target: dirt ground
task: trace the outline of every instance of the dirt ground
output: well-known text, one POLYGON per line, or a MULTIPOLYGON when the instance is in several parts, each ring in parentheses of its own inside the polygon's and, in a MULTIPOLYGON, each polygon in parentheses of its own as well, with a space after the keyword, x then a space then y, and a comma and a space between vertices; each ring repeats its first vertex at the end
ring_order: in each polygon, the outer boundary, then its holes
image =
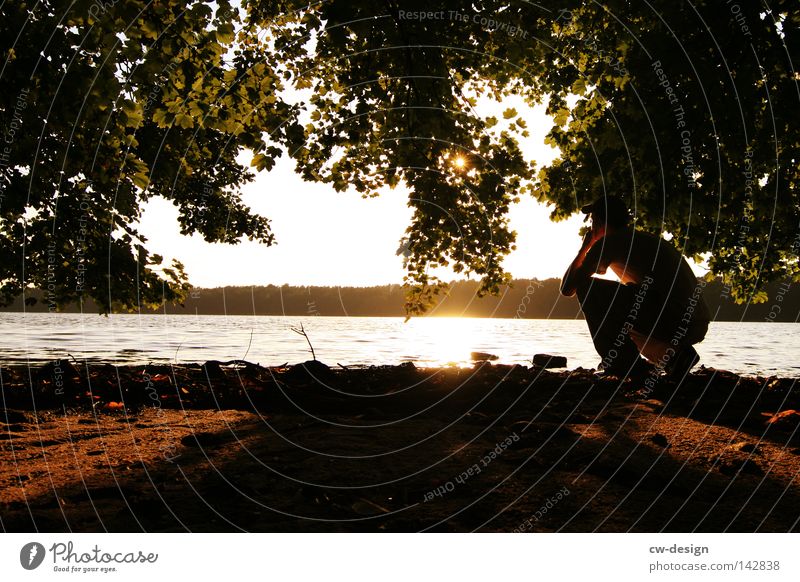
POLYGON ((680 384, 597 378, 587 369, 556 373, 538 368, 481 364, 472 369, 416 369, 412 366, 332 370, 317 363, 269 369, 242 362, 184 366, 75 366, 63 361, 36 369, 2 367, 3 406, 0 410, 0 527, 9 532, 171 531, 500 531, 788 532, 800 530, 800 421, 800 387, 791 379, 739 377, 731 373, 701 368, 680 384))

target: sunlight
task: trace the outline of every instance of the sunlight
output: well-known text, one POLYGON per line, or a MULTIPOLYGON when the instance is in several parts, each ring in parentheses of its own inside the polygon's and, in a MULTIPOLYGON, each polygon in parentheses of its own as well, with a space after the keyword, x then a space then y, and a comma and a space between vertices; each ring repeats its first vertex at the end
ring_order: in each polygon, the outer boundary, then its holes
POLYGON ((466 165, 466 161, 464 157, 462 156, 457 156, 453 161, 453 165, 458 169, 463 169, 466 165))
POLYGON ((432 334, 436 337, 435 345, 431 346, 426 346, 425 365, 442 366, 454 365, 461 366, 467 366, 471 364, 470 353, 478 348, 474 347, 480 338, 476 336, 476 327, 469 318, 453 317, 451 318, 415 318, 410 321, 409 338, 411 345, 420 345, 430 338, 432 334))

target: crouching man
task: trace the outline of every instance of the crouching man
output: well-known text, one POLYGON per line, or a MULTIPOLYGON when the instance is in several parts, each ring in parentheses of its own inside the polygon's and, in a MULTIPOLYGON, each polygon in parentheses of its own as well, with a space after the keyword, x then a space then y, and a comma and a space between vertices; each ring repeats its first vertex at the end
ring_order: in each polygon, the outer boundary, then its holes
POLYGON ((596 349, 602 359, 599 367, 604 375, 640 377, 653 371, 653 365, 673 380, 681 381, 700 359, 693 345, 704 340, 711 315, 701 296, 704 281, 698 281, 685 258, 665 239, 633 229, 627 206, 619 198, 608 196, 581 208, 591 219, 591 228, 584 238, 582 247, 562 278, 561 293, 567 296, 577 295, 596 349), (621 282, 593 278, 593 274, 604 274, 610 268, 621 282))

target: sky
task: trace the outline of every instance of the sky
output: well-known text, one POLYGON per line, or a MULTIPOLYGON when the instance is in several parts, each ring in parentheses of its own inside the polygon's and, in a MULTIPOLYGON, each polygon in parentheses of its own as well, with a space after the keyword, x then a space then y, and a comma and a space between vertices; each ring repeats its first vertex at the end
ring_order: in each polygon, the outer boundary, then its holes
MULTIPOLYGON (((278 243, 270 247, 247 241, 234 245, 205 243, 200 235, 184 236, 179 233, 177 208, 162 198, 151 199, 144 208, 139 230, 148 238, 147 248, 168 258, 177 257, 185 266, 191 283, 197 287, 281 284, 299 285, 366 286, 401 283, 404 275, 401 258, 396 253, 401 238, 410 222, 412 211, 407 204, 409 191, 399 186, 393 190, 387 189, 377 198, 363 199, 355 190, 337 194, 329 185, 305 182, 293 172, 294 162, 283 158, 271 172, 260 172, 254 181, 243 188, 243 199, 254 211, 270 219, 278 243)), ((579 248, 582 239, 577 235, 583 219, 578 215, 556 224, 548 219, 549 210, 526 194, 510 211, 511 228, 517 232, 517 249, 506 258, 504 267, 515 279, 561 277, 579 248)), ((526 118, 531 136, 520 142, 523 153, 540 166, 552 161, 558 152, 542 141, 552 124, 543 107, 530 108, 519 98, 511 98, 500 104, 483 98, 476 109, 480 115, 494 115, 501 119, 504 108, 514 107, 526 118)))

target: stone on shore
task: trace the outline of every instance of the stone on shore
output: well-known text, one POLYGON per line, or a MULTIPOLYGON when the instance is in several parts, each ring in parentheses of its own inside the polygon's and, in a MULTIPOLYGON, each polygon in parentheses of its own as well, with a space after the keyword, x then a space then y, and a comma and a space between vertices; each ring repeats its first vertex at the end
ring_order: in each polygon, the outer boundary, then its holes
POLYGON ((547 354, 537 354, 533 356, 532 364, 538 366, 545 368, 565 368, 567 365, 567 358, 563 356, 558 356, 547 354))

